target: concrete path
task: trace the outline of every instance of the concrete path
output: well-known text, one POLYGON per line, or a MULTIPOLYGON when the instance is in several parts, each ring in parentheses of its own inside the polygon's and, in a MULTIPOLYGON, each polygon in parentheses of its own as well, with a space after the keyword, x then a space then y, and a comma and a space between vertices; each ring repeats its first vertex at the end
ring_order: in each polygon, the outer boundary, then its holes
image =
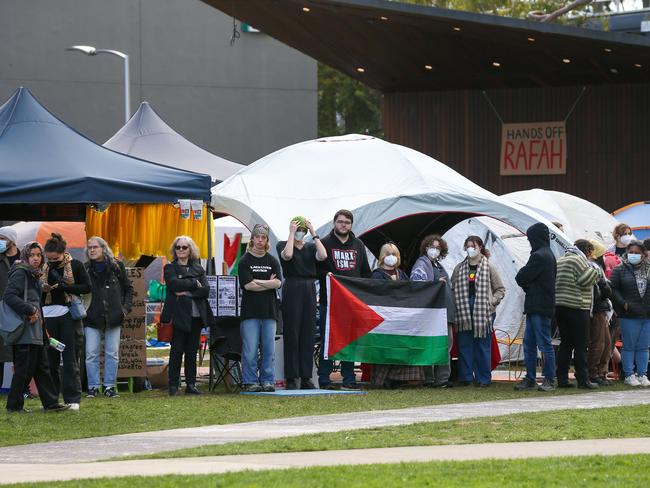
POLYGON ((248 470, 300 468, 316 466, 379 464, 409 462, 479 460, 484 459, 505 459, 594 455, 650 454, 650 438, 636 438, 509 443, 408 447, 268 454, 193 458, 104 462, 67 464, 6 464, 1 467, 2 475, 0 485, 18 482, 57 481, 91 478, 133 476, 150 476, 174 474, 196 475, 248 470))
POLYGON ((439 421, 566 409, 584 409, 642 404, 650 404, 650 389, 590 393, 548 397, 527 397, 524 393, 521 398, 506 400, 472 403, 438 405, 426 407, 290 418, 246 423, 189 428, 139 433, 0 448, 0 472, 5 472, 5 463, 62 464, 94 461, 129 455, 140 455, 199 446, 258 440, 318 433, 439 421))

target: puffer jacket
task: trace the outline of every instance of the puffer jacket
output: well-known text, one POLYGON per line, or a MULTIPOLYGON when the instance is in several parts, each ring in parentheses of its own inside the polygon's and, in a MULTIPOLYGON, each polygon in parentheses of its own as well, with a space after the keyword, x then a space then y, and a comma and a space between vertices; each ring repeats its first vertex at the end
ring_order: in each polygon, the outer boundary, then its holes
POLYGON ((650 318, 650 283, 648 282, 650 277, 650 263, 644 262, 642 265, 644 273, 646 277, 646 292, 642 298, 639 293, 633 265, 625 261, 613 270, 611 278, 611 285, 613 293, 613 301, 618 315, 622 318, 650 318))

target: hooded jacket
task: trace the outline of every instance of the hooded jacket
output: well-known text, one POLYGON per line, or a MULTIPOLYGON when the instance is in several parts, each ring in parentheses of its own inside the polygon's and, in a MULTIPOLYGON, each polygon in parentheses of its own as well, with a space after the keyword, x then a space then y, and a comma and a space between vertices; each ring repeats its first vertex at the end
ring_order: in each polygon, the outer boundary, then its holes
POLYGON ((106 269, 102 272, 97 272, 90 261, 84 264, 91 282, 92 299, 83 324, 87 327, 103 330, 121 326, 124 318, 131 310, 134 291, 133 287, 128 277, 124 264, 116 260, 106 261, 106 269))
POLYGON ((524 307, 524 313, 529 314, 536 314, 551 318, 554 314, 555 300, 555 286, 557 265, 555 257, 550 248, 550 239, 548 227, 542 223, 536 223, 527 229, 527 237, 531 246, 531 252, 528 262, 520 269, 515 278, 517 283, 526 292, 524 307))
POLYGON ((321 241, 327 252, 327 258, 319 264, 320 305, 327 304, 327 296, 325 278, 328 272, 338 275, 354 277, 370 278, 371 272, 367 258, 365 245, 351 231, 346 242, 342 243, 333 230, 321 241))
POLYGON ((635 267, 625 259, 622 264, 614 269, 611 278, 611 286, 613 294, 613 300, 619 317, 624 318, 636 319, 641 318, 645 319, 650 317, 650 264, 644 262, 641 267, 642 273, 646 276, 647 288, 643 297, 640 295, 635 274, 635 267))

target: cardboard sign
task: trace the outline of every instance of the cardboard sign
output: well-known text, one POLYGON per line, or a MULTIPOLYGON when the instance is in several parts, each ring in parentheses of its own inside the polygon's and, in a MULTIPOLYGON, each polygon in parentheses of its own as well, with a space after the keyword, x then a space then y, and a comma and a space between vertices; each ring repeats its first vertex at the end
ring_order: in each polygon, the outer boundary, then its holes
POLYGON ((565 122, 526 123, 520 124, 502 124, 502 140, 500 162, 500 175, 535 175, 566 174, 566 133, 565 122))
POLYGON ((123 321, 121 332, 118 373, 118 377, 145 377, 147 373, 146 364, 146 343, 145 306, 146 290, 144 274, 144 268, 126 268, 127 276, 131 280, 134 290, 132 310, 123 321))

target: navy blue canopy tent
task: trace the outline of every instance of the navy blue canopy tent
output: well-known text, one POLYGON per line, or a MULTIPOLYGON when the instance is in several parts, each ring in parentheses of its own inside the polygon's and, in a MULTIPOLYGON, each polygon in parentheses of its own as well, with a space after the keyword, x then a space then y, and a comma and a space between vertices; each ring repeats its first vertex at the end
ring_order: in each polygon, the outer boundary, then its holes
POLYGON ((104 203, 163 203, 186 199, 210 201, 211 176, 174 168, 127 156, 107 149, 93 142, 57 118, 38 102, 27 88, 20 87, 0 109, 0 220, 84 220, 86 205, 104 203))

